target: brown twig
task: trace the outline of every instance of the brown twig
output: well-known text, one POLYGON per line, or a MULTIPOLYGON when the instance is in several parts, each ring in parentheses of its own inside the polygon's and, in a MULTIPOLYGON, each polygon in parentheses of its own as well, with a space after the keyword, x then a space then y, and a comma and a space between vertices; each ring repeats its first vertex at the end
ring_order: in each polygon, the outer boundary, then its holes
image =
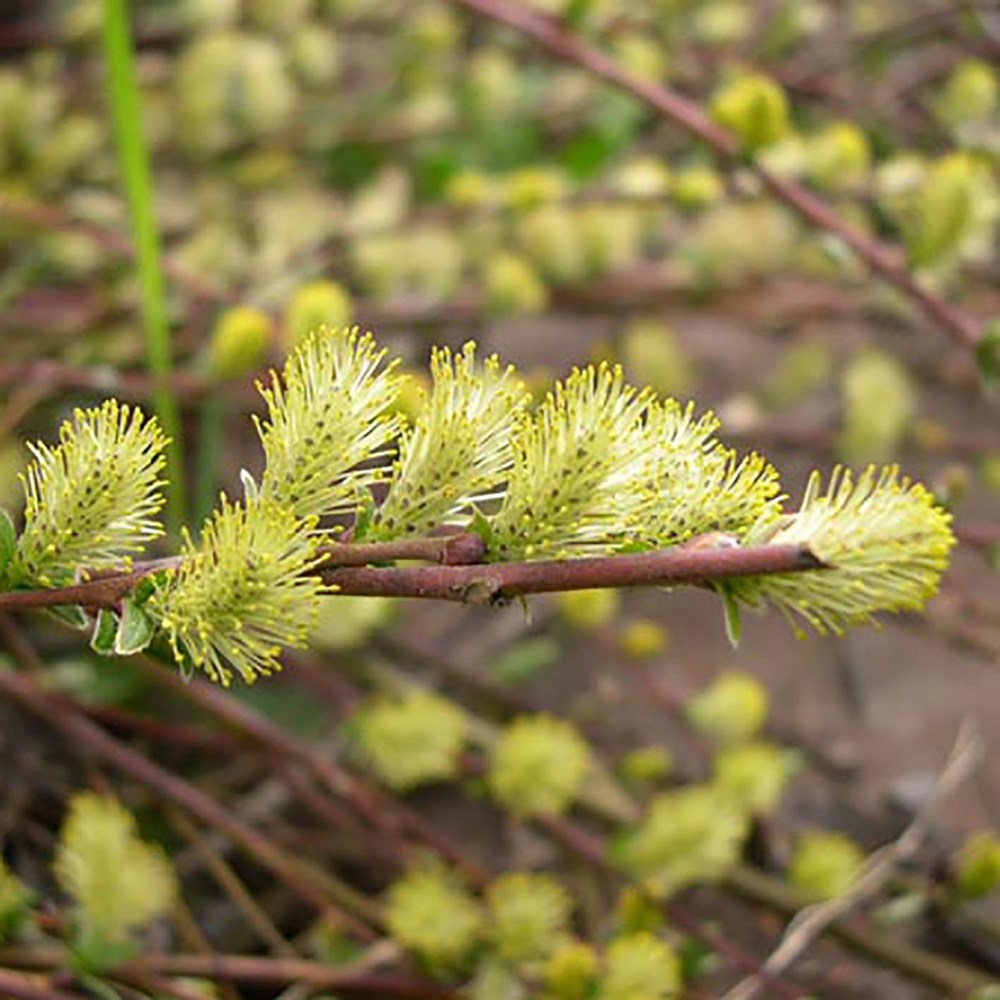
MULTIPOLYGON (((408 597, 496 605, 524 595, 573 590, 702 583, 742 576, 799 572, 827 568, 806 545, 773 545, 745 548, 699 548, 683 546, 636 554, 547 561, 486 564, 476 562, 484 552, 474 536, 459 534, 428 539, 367 544, 365 562, 396 558, 412 558, 415 551, 431 552, 451 561, 438 566, 398 567, 345 566, 349 548, 333 547, 329 565, 318 570, 325 583, 345 595, 408 597)), ((61 588, 0 592, 0 612, 76 604, 89 609, 114 609, 146 576, 177 565, 177 558, 150 562, 131 571, 61 588)))
MULTIPOLYGON (((579 67, 634 96, 660 115, 706 143, 727 162, 734 163, 740 160, 740 146, 735 136, 712 122, 698 105, 667 88, 641 79, 626 71, 611 58, 565 31, 555 19, 545 17, 522 5, 516 5, 504 0, 451 0, 457 4, 485 18, 504 25, 533 40, 554 56, 579 67)), ((810 223, 836 236, 876 273, 917 304, 927 316, 967 348, 974 349, 982 338, 981 326, 976 320, 918 283, 907 269, 898 262, 896 253, 847 223, 823 200, 795 181, 778 176, 754 162, 749 168, 766 190, 794 210, 810 223)))
MULTIPOLYGON (((449 565, 481 561, 486 549, 480 536, 468 533, 452 533, 423 538, 369 543, 331 543, 321 547, 320 552, 330 564, 338 566, 357 566, 400 559, 427 560, 449 565)), ((90 609, 117 608, 122 600, 144 579, 156 573, 176 568, 180 563, 180 557, 168 557, 138 564, 126 572, 102 572, 79 584, 45 590, 12 591, 0 594, 0 610, 48 607, 64 604, 76 604, 90 609)))
POLYGON ((354 595, 432 598, 469 603, 496 605, 530 594, 590 589, 701 583, 741 576, 796 572, 826 568, 807 546, 772 546, 749 548, 696 549, 682 546, 639 554, 532 562, 517 562, 480 565, 401 568, 337 568, 322 571, 324 581, 337 587, 340 593, 354 595))
POLYGON ((261 941, 267 944, 270 950, 285 957, 296 957, 294 949, 282 935, 263 907, 258 902, 239 876, 212 843, 180 810, 170 809, 167 813, 168 821, 191 846, 207 871, 232 902, 261 941))

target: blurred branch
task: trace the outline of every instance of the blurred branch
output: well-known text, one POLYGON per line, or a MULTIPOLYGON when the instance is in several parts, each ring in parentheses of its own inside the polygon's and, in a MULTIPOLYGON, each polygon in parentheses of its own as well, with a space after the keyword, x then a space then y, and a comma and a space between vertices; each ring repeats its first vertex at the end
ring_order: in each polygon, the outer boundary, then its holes
MULTIPOLYGON (((355 962, 337 967, 325 962, 293 958, 214 954, 148 954, 108 970, 109 977, 138 973, 226 980, 259 986, 306 984, 315 989, 334 989, 381 998, 402 997, 418 1000, 454 1000, 456 993, 446 987, 412 976, 371 973, 357 967, 355 962)), ((12 967, 28 970, 54 970, 62 967, 66 958, 62 951, 49 948, 10 947, 0 951, 0 962, 12 967)), ((62 998, 78 1000, 75 996, 38 991, 21 994, 29 1000, 62 998)), ((20 982, 12 975, 0 972, 0 987, 6 989, 8 980, 20 982)))
MULTIPOLYGON (((842 896, 802 909, 790 922, 778 946, 764 963, 763 970, 773 975, 785 972, 833 923, 876 894, 900 863, 913 856, 925 839, 934 815, 943 799, 965 780, 982 753, 980 740, 969 722, 962 725, 950 756, 935 786, 910 824, 896 840, 870 855, 851 889, 842 896)), ((753 1000, 765 983, 757 973, 740 983, 726 994, 723 1000, 753 1000)))
MULTIPOLYGON (((24 223, 48 230, 60 230, 69 231, 88 238, 108 253, 117 257, 132 259, 135 255, 134 247, 128 237, 111 228, 75 218, 59 207, 31 201, 18 200, 9 197, 0 200, 0 218, 24 223)), ((197 274, 177 265, 169 256, 164 255, 161 262, 163 272, 185 286, 192 294, 201 299, 213 302, 226 301, 229 297, 226 290, 197 274)))
MULTIPOLYGON (((492 21, 502 24, 531 39, 556 57, 579 67, 630 94, 667 119, 703 141, 728 163, 740 162, 740 149, 736 137, 713 123, 699 106, 671 90, 638 78, 621 68, 613 59, 565 31, 556 20, 538 14, 526 7, 503 0, 451 0, 456 4, 492 21)), ((756 163, 749 163, 748 168, 771 194, 793 209, 807 221, 837 237, 875 272, 918 305, 927 316, 968 349, 975 349, 982 337, 981 324, 916 281, 909 271, 897 261, 897 255, 844 221, 827 203, 798 183, 778 176, 756 163)))
POLYGON ((365 897, 350 890, 331 875, 308 865, 303 859, 289 855, 261 833, 236 816, 212 797, 121 742, 43 690, 28 676, 8 671, 0 671, 0 693, 48 723, 70 741, 75 752, 102 760, 152 789, 163 798, 181 807, 211 828, 223 832, 319 913, 331 913, 362 940, 370 940, 375 936, 369 925, 377 919, 372 903, 365 897))
MULTIPOLYGON (((10 1000, 80 1000, 80 995, 55 989, 48 983, 41 982, 36 975, 28 976, 20 976, 13 972, 0 969, 0 994, 10 1000)), ((6 956, 0 956, 0 960, 7 964, 15 964, 6 962, 6 956)), ((60 965, 63 957, 60 952, 60 965)))
POLYGON ((523 595, 591 589, 707 582, 735 577, 822 569, 825 565, 805 546, 775 545, 750 548, 699 549, 682 546, 639 554, 560 560, 479 565, 401 568, 335 568, 322 571, 324 581, 337 587, 339 593, 355 595, 435 598, 467 603, 497 605, 523 595))

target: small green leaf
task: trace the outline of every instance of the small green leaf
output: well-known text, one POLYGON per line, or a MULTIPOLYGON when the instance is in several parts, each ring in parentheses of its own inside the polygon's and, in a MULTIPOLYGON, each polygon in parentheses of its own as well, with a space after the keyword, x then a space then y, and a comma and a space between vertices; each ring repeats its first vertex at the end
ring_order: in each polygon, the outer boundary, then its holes
POLYGON ((118 620, 114 613, 107 609, 101 609, 97 617, 90 645, 95 652, 108 657, 114 653, 115 638, 118 630, 118 620))
POLYGON ((713 971, 718 967, 719 961, 715 952, 705 944, 692 938, 687 938, 679 949, 684 981, 692 981, 713 971))
POLYGON ((84 630, 88 628, 90 624, 89 619, 82 607, 75 605, 66 605, 62 606, 55 606, 49 609, 49 612, 64 623, 77 630, 84 630))
POLYGON ((633 540, 617 547, 614 551, 618 554, 638 554, 653 551, 656 547, 648 542, 640 540, 633 540))
POLYGON ((121 1000, 120 995, 99 976, 103 970, 122 964, 135 956, 139 949, 138 944, 130 939, 113 939, 90 928, 82 928, 70 950, 70 967, 96 996, 104 1000, 121 1000))
POLYGON ((975 357, 982 379, 990 388, 995 389, 1000 385, 1000 317, 992 320, 986 327, 981 338, 975 348, 975 357))
POLYGON ((362 498, 361 503, 357 511, 351 541, 356 542, 363 540, 368 533, 376 510, 373 497, 366 492, 362 498))
POLYGON ((995 571, 1000 572, 1000 543, 994 543, 987 549, 987 561, 990 567, 995 571))
POLYGON ((12 520, 4 508, 0 507, 0 578, 1 580, 14 554, 16 547, 16 534, 12 520))
POLYGON ((558 642, 550 636, 540 636, 521 641, 505 650, 496 660, 491 671, 496 678, 508 684, 518 684, 526 682, 556 661, 560 651, 558 642))
POLYGON ((144 649, 149 645, 154 633, 154 624, 152 619, 133 599, 126 599, 123 603, 123 611, 119 627, 114 642, 114 652, 120 655, 131 655, 144 649))
POLYGON ((469 532, 479 535, 488 551, 490 548, 493 538, 493 532, 491 523, 478 507, 474 507, 472 520, 468 528, 469 532))
POLYGON ((142 578, 132 592, 132 598, 135 603, 140 606, 145 604, 152 596, 156 589, 157 581, 153 576, 142 578))
POLYGON ((304 739, 318 737, 322 734, 327 723, 327 714, 321 703, 302 689, 275 683, 276 684, 241 685, 232 689, 231 693, 233 697, 263 715, 272 723, 304 739))
POLYGON ((732 592, 724 583, 716 584, 715 588, 723 603, 725 628, 727 637, 731 645, 734 649, 738 647, 740 641, 742 628, 741 611, 738 601, 732 592))
POLYGON ((594 5, 594 0, 570 0, 565 6, 562 15, 565 26, 572 31, 577 31, 583 27, 586 19, 594 5))

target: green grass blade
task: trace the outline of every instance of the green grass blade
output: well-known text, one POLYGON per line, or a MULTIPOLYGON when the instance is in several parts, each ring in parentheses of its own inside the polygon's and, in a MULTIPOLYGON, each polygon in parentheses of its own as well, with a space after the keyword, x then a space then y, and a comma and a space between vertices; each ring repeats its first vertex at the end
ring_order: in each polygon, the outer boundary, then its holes
POLYGON ((166 516, 171 533, 176 534, 184 518, 185 503, 184 496, 183 453, 178 406, 167 379, 172 370, 172 357, 158 234, 154 210, 152 181, 148 153, 142 131, 142 113, 135 72, 126 0, 104 0, 103 45, 108 77, 109 97, 116 141, 118 164, 127 199, 141 293, 142 313, 146 339, 148 367, 156 382, 153 399, 155 413, 172 440, 167 453, 167 473, 170 480, 166 516))

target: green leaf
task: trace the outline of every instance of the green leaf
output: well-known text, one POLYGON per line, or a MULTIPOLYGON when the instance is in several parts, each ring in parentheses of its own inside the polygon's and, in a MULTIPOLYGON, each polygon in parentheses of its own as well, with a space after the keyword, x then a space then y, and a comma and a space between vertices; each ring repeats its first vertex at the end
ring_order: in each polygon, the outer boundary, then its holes
POLYGON ((70 694, 86 704, 110 706, 132 704, 137 704, 141 701, 146 677, 138 670, 123 669, 122 663, 113 657, 113 645, 108 655, 93 656, 89 655, 57 660, 48 667, 47 678, 53 689, 70 694))
POLYGON ((560 650, 558 642, 550 636, 540 636, 519 642, 504 651, 496 660, 491 671, 496 678, 508 684, 518 684, 526 682, 539 672, 552 665, 558 658, 560 650))
POLYGON ((230 692, 231 696, 250 707, 276 725, 304 739, 321 736, 327 723, 327 715, 322 703, 300 688, 292 687, 277 682, 250 686, 244 685, 233 688, 230 692))
POLYGON ((77 630, 84 630, 88 628, 90 624, 89 619, 82 607, 75 605, 63 605, 49 608, 49 612, 64 623, 77 630))
POLYGON ((140 606, 144 604, 151 598, 157 587, 157 579, 153 576, 148 576, 139 581, 132 593, 132 598, 135 603, 140 606))
POLYGON ((119 627, 114 642, 114 652, 119 655, 131 655, 146 648, 152 639, 155 628, 152 618, 133 600, 127 598, 123 603, 123 611, 119 627))
POLYGON ((730 589, 723 583, 715 584, 715 588, 723 603, 725 628, 727 637, 731 645, 734 649, 738 647, 740 641, 742 628, 741 611, 738 601, 730 589))
POLYGON ((987 561, 989 566, 995 571, 1000 572, 1000 544, 994 543, 989 546, 987 553, 987 561))
POLYGON ((114 653, 115 639, 118 628, 118 620, 114 613, 107 609, 101 609, 97 617, 90 645, 95 652, 108 657, 114 653))
POLYGON ((70 948, 70 967, 87 985, 92 992, 103 1000, 121 1000, 121 996, 99 976, 103 970, 117 966, 134 957, 139 950, 138 944, 131 939, 111 938, 99 931, 87 926, 81 928, 75 941, 70 948))
POLYGON ((520 168, 545 158, 547 140, 537 123, 529 120, 507 122, 501 129, 491 122, 477 136, 477 155, 483 169, 487 172, 502 172, 520 168))
POLYGON ((679 954, 683 971, 684 982, 692 981, 711 972, 717 968, 719 964, 718 957, 712 948, 693 938, 686 938, 679 950, 679 954))
POLYGON ((643 122, 644 113, 640 105, 632 98, 619 94, 609 94, 602 99, 592 115, 589 123, 577 132, 559 153, 560 162, 574 179, 581 182, 593 179, 605 168, 612 159, 632 143, 643 122))
POLYGON ((16 534, 12 520, 4 508, 0 507, 0 579, 2 579, 8 565, 13 557, 16 547, 16 534))
POLYGON ((472 521, 468 527, 468 531, 480 536, 487 550, 489 550, 493 539, 493 529, 490 521, 478 507, 474 507, 472 521))
POLYGON ((992 319, 985 329, 981 338, 975 348, 975 355, 980 374, 984 382, 992 389, 1000 388, 1000 317, 992 319))
POLYGON ((454 143, 436 143, 421 152, 413 166, 412 176, 415 196, 419 201, 428 201, 440 199, 449 181, 464 165, 464 158, 462 149, 454 143))
POLYGON ((354 542, 362 541, 368 534, 376 509, 373 497, 369 493, 365 493, 362 498, 361 503, 357 511, 351 539, 354 542))
POLYGON ((374 144, 360 141, 342 143, 332 148, 328 153, 325 164, 325 174, 332 187, 338 189, 354 190, 373 177, 385 162, 385 150, 374 144))

